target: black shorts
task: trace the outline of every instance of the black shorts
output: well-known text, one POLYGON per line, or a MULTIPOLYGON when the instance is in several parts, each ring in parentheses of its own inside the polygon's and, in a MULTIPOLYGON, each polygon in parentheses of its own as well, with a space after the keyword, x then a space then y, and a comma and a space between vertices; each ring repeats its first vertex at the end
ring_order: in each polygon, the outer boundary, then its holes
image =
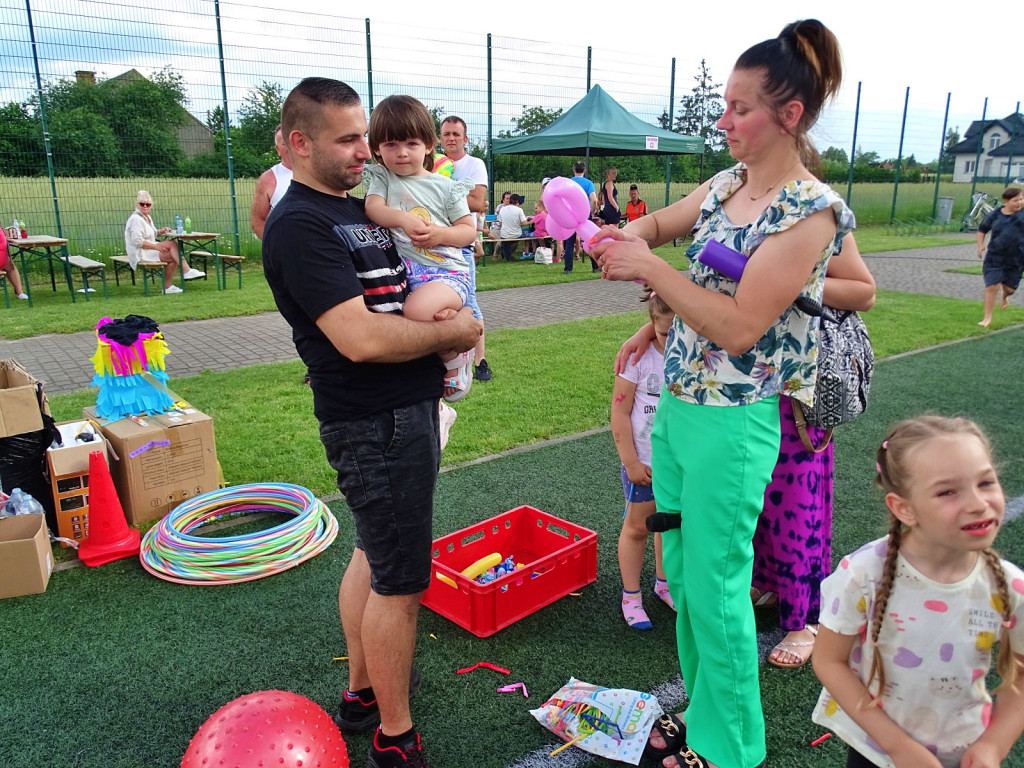
POLYGON ((438 400, 430 399, 410 406, 381 412, 361 419, 320 424, 320 435, 329 463, 338 475, 338 487, 352 511, 355 529, 355 546, 363 551, 369 564, 372 591, 383 596, 408 595, 424 591, 430 583, 433 498, 440 460, 438 400))
POLYGON ((983 262, 983 279, 986 287, 1003 284, 1015 291, 1019 287, 1024 271, 1024 262, 1021 258, 1014 256, 1009 256, 987 253, 983 262))

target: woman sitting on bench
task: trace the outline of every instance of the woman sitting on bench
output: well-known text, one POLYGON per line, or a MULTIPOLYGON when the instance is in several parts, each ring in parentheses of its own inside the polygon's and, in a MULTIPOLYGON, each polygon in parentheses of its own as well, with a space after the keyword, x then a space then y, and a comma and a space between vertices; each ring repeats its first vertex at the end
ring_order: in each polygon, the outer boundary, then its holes
MULTIPOLYGON (((182 289, 172 284, 179 263, 178 246, 175 241, 156 241, 157 236, 171 233, 171 227, 165 227, 157 231, 150 215, 154 203, 148 191, 140 190, 137 195, 136 208, 127 220, 125 230, 125 244, 130 265, 134 271, 139 261, 153 259, 144 259, 144 250, 157 251, 159 261, 164 263, 164 293, 183 293, 182 289)), ((184 279, 189 280, 204 277, 206 273, 189 267, 188 263, 182 260, 184 279)))

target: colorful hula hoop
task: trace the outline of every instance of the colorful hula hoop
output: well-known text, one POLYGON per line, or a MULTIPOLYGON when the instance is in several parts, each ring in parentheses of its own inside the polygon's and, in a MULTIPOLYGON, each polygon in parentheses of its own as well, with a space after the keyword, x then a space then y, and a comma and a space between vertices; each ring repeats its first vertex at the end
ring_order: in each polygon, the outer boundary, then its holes
POLYGON ((296 485, 281 483, 266 483, 235 486, 205 493, 177 506, 143 537, 140 558, 144 568, 158 578, 180 584, 195 585, 215 585, 256 580, 287 570, 324 551, 337 538, 338 520, 310 490, 296 485), (191 536, 190 532, 226 516, 266 511, 290 514, 293 518, 279 525, 256 533, 216 538, 191 536))

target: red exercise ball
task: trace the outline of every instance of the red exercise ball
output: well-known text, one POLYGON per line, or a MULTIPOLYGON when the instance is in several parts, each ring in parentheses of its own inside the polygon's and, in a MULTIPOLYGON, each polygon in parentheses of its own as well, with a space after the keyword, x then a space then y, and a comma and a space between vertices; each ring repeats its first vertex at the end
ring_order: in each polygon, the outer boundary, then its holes
POLYGON ((262 766, 281 768, 348 768, 349 762, 343 737, 330 716, 314 702, 293 692, 271 690, 250 693, 225 704, 202 725, 190 742, 182 761, 182 768, 258 768, 262 766))

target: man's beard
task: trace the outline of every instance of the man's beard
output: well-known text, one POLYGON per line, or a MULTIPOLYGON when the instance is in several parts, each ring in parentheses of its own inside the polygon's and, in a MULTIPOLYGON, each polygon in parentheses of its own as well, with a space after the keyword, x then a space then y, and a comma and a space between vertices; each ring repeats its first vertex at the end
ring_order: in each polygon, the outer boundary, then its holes
POLYGON ((312 169, 317 179, 326 186, 334 190, 347 192, 359 184, 362 179, 361 173, 351 172, 348 166, 341 161, 324 154, 314 143, 311 157, 312 169))

